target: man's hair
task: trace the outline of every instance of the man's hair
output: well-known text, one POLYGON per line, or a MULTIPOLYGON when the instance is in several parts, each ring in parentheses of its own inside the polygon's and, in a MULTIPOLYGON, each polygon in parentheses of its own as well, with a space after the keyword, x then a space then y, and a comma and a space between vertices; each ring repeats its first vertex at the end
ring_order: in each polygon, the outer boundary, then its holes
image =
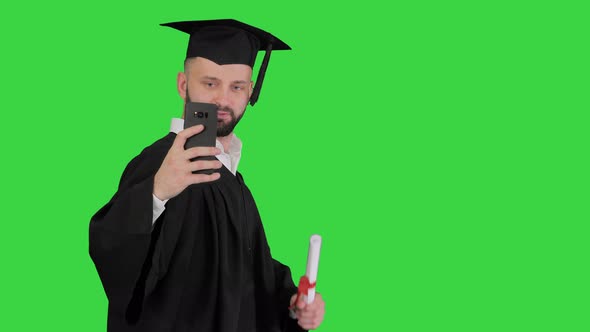
POLYGON ((195 58, 187 58, 186 60, 185 58, 184 65, 184 72, 187 73, 188 73, 188 68, 189 70, 190 65, 195 58))

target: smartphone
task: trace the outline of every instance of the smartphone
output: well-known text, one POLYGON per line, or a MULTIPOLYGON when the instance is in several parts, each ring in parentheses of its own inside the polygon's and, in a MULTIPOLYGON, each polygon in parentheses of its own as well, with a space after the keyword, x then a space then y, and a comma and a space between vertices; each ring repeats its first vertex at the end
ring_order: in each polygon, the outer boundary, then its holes
POLYGON ((185 104, 184 123, 184 129, 200 124, 204 126, 204 130, 198 134, 188 138, 184 148, 186 149, 199 146, 216 146, 217 118, 217 107, 215 104, 191 102, 185 104))
MULTIPOLYGON (((184 121, 184 129, 200 124, 204 126, 204 130, 201 132, 187 139, 185 145, 185 149, 202 146, 208 146, 212 147, 216 146, 217 122, 217 107, 215 104, 192 102, 190 102, 185 104, 184 121)), ((204 156, 193 159, 191 160, 216 160, 215 156, 204 156)), ((196 173, 210 174, 215 171, 211 169, 193 172, 196 173)))

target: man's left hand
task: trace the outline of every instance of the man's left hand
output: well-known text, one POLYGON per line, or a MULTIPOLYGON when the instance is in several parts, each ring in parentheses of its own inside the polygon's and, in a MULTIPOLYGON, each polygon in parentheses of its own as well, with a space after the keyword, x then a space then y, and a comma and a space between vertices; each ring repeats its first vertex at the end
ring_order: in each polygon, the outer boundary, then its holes
MULTIPOLYGON (((299 325, 303 328, 307 330, 316 329, 320 325, 324 318, 325 310, 325 303, 320 293, 316 293, 314 301, 310 304, 306 304, 302 298, 299 299, 294 308, 295 308, 296 317, 299 325)), ((291 298, 290 303, 292 307, 297 295, 297 294, 294 294, 291 298)))

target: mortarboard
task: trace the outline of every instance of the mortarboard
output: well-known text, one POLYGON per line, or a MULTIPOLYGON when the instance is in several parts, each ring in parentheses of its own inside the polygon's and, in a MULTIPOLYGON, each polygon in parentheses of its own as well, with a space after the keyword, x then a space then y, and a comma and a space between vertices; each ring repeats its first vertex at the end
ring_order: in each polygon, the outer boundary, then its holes
POLYGON ((258 51, 266 50, 249 104, 254 105, 258 99, 272 50, 292 50, 287 44, 271 34, 258 28, 249 25, 232 19, 221 19, 219 20, 188 21, 165 23, 160 25, 173 28, 186 33, 190 35, 186 58, 203 57, 220 65, 229 64, 244 64, 253 68, 258 51))

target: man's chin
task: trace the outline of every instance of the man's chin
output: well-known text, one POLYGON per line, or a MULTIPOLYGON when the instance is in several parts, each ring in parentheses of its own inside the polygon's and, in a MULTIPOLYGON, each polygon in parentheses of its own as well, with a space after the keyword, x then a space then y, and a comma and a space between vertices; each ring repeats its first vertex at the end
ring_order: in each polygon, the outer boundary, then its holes
POLYGON ((233 128, 231 128, 231 129, 225 126, 221 127, 218 127, 217 130, 217 137, 226 137, 230 135, 233 131, 233 128))
POLYGON ((220 137, 225 137, 230 135, 234 132, 233 131, 239 122, 241 118, 241 117, 237 118, 232 118, 232 120, 228 121, 218 120, 217 125, 217 136, 220 137))

